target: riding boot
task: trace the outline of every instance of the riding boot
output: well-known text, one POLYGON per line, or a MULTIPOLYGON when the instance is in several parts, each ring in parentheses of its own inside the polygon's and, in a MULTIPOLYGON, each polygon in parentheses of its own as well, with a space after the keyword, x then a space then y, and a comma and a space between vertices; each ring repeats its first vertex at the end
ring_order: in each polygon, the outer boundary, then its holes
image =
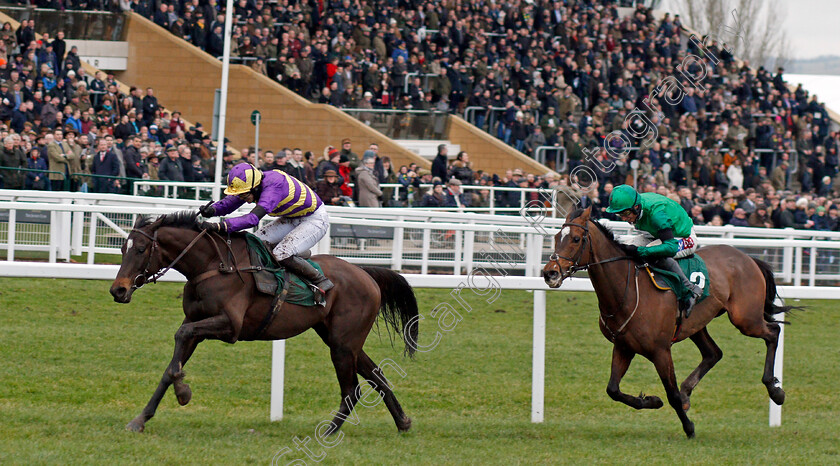
POLYGON ((690 291, 690 294, 686 301, 684 313, 684 317, 688 318, 697 300, 702 294, 703 290, 687 278, 676 260, 670 257, 665 257, 652 264, 656 267, 666 270, 678 275, 683 286, 690 291))
POLYGON ((298 256, 292 256, 280 261, 280 265, 295 273, 310 283, 315 288, 316 296, 316 301, 323 306, 325 302, 325 293, 334 287, 333 283, 307 261, 298 256))

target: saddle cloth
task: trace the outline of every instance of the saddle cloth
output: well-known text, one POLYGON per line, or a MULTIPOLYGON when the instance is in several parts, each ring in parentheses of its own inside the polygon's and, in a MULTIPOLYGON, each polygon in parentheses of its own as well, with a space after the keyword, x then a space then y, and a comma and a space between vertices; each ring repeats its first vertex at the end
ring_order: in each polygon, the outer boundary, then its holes
MULTIPOLYGON (((708 278, 708 271, 704 261, 698 255, 693 255, 688 257, 676 260, 689 280, 703 289, 703 292, 696 303, 702 302, 710 294, 710 281, 708 278)), ((648 265, 645 269, 656 287, 662 290, 672 290, 676 295, 680 303, 689 297, 689 291, 682 284, 678 276, 669 271, 656 268, 652 266, 648 265)))
MULTIPOLYGON (((281 266, 277 262, 266 243, 253 234, 247 233, 246 238, 251 266, 258 268, 254 273, 257 289, 262 293, 274 296, 287 287, 288 293, 284 301, 290 303, 303 306, 313 306, 317 304, 312 290, 304 280, 295 274, 288 272, 281 266)), ((320 271, 323 269, 317 264, 309 259, 310 264, 320 271)))

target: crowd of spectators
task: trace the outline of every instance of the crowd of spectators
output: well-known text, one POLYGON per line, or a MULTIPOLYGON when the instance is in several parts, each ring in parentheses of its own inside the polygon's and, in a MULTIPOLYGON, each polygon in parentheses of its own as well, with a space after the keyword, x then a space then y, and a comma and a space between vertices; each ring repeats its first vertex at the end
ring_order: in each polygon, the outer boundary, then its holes
MULTIPOLYGON (((837 134, 829 134, 829 117, 822 104, 802 88, 788 89, 780 68, 775 76, 760 66, 756 72, 714 41, 706 50, 689 41, 678 14, 657 20, 650 10, 640 7, 622 18, 618 12, 619 0, 490 2, 343 0, 316 2, 238 0, 231 53, 305 97, 340 107, 443 110, 462 114, 466 107, 477 107, 472 122, 526 153, 544 145, 565 148, 572 167, 583 159, 583 149, 603 146, 604 138, 613 131, 625 131, 636 150, 631 158, 648 158, 655 169, 678 158, 686 162, 686 172, 705 186, 717 186, 705 173, 728 168, 736 158, 745 167, 755 164, 774 170, 774 161, 797 156, 797 172, 785 176, 804 191, 820 191, 824 177, 837 174, 837 134), (624 122, 628 113, 639 107, 659 130, 657 139, 644 141, 634 138, 624 122), (697 90, 675 70, 688 53, 706 58, 709 69, 697 90), (679 76, 687 95, 671 105, 659 97, 642 104, 664 77, 679 76)), ((131 3, 131 8, 215 56, 222 56, 223 4, 195 0, 150 10, 143 1, 131 3)), ((688 71, 701 76, 702 69, 695 63, 688 71)))
POLYGON ((156 179, 182 181, 205 181, 213 163, 214 146, 200 124, 187 128, 178 111, 169 112, 159 104, 152 88, 143 90, 133 87, 124 95, 113 77, 100 71, 94 76, 89 76, 81 65, 77 47, 67 47, 63 31, 59 31, 52 37, 46 32, 37 35, 34 20, 25 20, 16 31, 6 22, 0 29, 0 138, 4 147, 0 150, 0 187, 8 189, 63 190, 106 192, 125 192, 129 179, 156 179))
MULTIPOLYGON (((282 168, 329 193, 329 203, 369 205, 482 206, 489 204, 489 192, 461 189, 462 185, 546 188, 566 184, 579 191, 577 179, 568 180, 570 170, 582 164, 592 168, 598 179, 591 188, 593 204, 601 203, 610 186, 634 180, 628 161, 638 159, 637 185, 675 196, 688 189, 693 210, 719 198, 724 210, 708 217, 703 209, 702 223, 749 221, 755 211, 725 208, 750 191, 777 219, 784 210, 772 203, 794 195, 817 215, 821 206, 829 219, 837 192, 839 132, 832 131, 825 107, 800 86, 791 90, 784 81, 782 68, 774 75, 762 68, 754 70, 713 41, 705 50, 687 40, 679 16, 657 19, 642 6, 620 18, 616 1, 435 2, 426 0, 402 2, 351 0, 317 2, 237 0, 232 54, 307 98, 339 107, 425 109, 462 113, 466 107, 480 107, 473 115, 473 123, 526 153, 542 145, 565 148, 569 164, 561 176, 519 173, 491 174, 473 170, 466 152, 450 160, 443 147, 430 172, 410 166, 396 168, 372 146, 360 159, 342 140, 342 148, 315 153, 293 148, 261 153, 258 162, 268 168, 282 168), (705 58, 709 69, 699 90, 680 77, 686 90, 680 99, 646 98, 669 75, 689 52, 705 58), (618 130, 631 141, 630 157, 603 171, 611 161, 603 147, 606 135, 618 130), (626 118, 638 107, 658 130, 654 139, 636 138, 641 118, 626 118), (402 185, 396 201, 385 183, 402 185), (585 158, 596 147, 597 158, 585 158)), ((75 50, 67 50, 62 33, 37 39, 31 19, 15 32, 6 24, 0 31, 1 92, 6 96, 0 109, 4 145, 0 165, 39 168, 45 165, 73 180, 71 189, 117 191, 120 179, 71 177, 78 172, 135 178, 204 181, 213 171, 215 149, 199 124, 187 129, 178 114, 159 107, 152 89, 133 89, 123 96, 108 75, 86 76, 75 50), (118 163, 108 162, 107 152, 113 152, 118 163)), ((200 0, 156 4, 144 0, 120 3, 216 56, 222 55, 223 2, 200 0)), ((6 187, 59 188, 61 175, 37 176, 2 171, 6 187)), ((518 207, 523 201, 518 193, 496 192, 496 207, 518 207)), ((104 8, 92 3, 66 2, 66 8, 104 8)), ((226 151, 225 170, 239 160, 226 151)), ((253 152, 243 148, 243 159, 258 163, 253 152)), ((702 71, 696 65, 688 70, 696 76, 702 71)))

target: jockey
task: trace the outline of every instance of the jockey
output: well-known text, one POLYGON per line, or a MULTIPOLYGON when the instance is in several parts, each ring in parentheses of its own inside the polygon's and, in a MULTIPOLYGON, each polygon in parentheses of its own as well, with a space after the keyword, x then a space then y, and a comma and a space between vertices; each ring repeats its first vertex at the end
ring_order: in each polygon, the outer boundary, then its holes
POLYGON ((702 289, 687 278, 675 259, 686 257, 694 253, 698 247, 697 240, 692 221, 684 209, 676 202, 664 196, 654 193, 638 194, 634 188, 628 185, 620 185, 612 191, 607 212, 618 214, 621 219, 635 225, 636 229, 649 233, 655 239, 644 246, 625 245, 629 252, 649 260, 652 265, 669 271, 677 275, 685 288, 691 292, 685 311, 685 317, 688 317, 697 299, 702 293, 702 289))
POLYGON ((333 283, 307 261, 297 255, 313 247, 326 233, 329 227, 329 217, 322 201, 313 190, 300 181, 282 171, 276 170, 263 172, 249 163, 241 163, 234 166, 228 174, 228 185, 224 192, 228 195, 214 204, 202 206, 199 211, 203 217, 222 216, 231 213, 246 203, 257 203, 249 214, 214 223, 204 222, 202 228, 220 233, 243 230, 257 226, 264 215, 280 217, 259 230, 256 236, 274 246, 273 253, 281 265, 302 277, 314 285, 322 295, 333 287, 333 283))

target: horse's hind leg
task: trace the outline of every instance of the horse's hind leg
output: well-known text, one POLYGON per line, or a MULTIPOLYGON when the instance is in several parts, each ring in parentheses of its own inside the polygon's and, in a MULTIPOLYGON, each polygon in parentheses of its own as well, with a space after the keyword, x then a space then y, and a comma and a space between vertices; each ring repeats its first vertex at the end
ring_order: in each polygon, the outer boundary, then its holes
POLYGON ((729 315, 731 321, 744 335, 764 339, 767 349, 762 382, 766 387, 770 397, 776 404, 781 405, 785 399, 785 392, 779 385, 779 381, 774 375, 774 367, 780 329, 780 324, 775 322, 768 322, 764 320, 763 309, 759 307, 760 311, 754 312, 748 315, 741 311, 744 306, 727 306, 730 308, 729 315))
POLYGON ((182 405, 187 403, 191 394, 188 385, 182 383, 183 375, 182 368, 192 354, 198 343, 208 336, 216 336, 225 331, 230 329, 230 322, 227 316, 223 314, 194 323, 187 322, 183 323, 176 333, 174 354, 157 387, 151 398, 141 413, 126 425, 127 430, 135 432, 142 432, 147 421, 153 417, 166 391, 170 385, 175 385, 176 395, 182 405))
POLYGON ((672 357, 669 349, 662 349, 651 359, 664 386, 669 403, 677 413, 683 426, 684 431, 689 438, 693 438, 695 434, 693 422, 689 420, 682 403, 682 399, 676 381, 676 377, 672 357))
POLYGON ((376 365, 364 351, 361 351, 358 358, 357 365, 358 373, 376 390, 380 393, 400 432, 408 431, 411 426, 411 419, 406 416, 400 404, 396 398, 381 368, 376 365))
POLYGON ((706 327, 690 337, 701 352, 702 360, 695 370, 682 382, 680 391, 684 410, 688 411, 690 407, 690 397, 693 390, 706 373, 712 368, 721 360, 723 353, 710 336, 706 327))
POLYGON ((620 381, 626 373, 635 354, 631 351, 621 348, 617 345, 614 345, 612 357, 611 374, 607 389, 607 393, 613 400, 622 402, 636 409, 656 409, 661 408, 663 404, 660 398, 655 396, 631 396, 620 391, 620 381))
POLYGON ((343 424, 345 420, 350 419, 353 424, 358 424, 358 414, 354 414, 353 410, 359 395, 359 382, 356 373, 356 362, 357 358, 352 349, 342 345, 330 346, 331 357, 340 387, 341 395, 341 401, 338 412, 334 412, 334 417, 325 433, 327 435, 333 434, 338 431, 343 424))
POLYGON ((782 405, 785 400, 785 393, 779 384, 779 380, 774 375, 775 360, 779 336, 781 329, 779 323, 770 322, 766 324, 768 333, 761 337, 766 341, 767 350, 765 362, 765 366, 762 380, 768 391, 770 398, 778 405, 782 405))

